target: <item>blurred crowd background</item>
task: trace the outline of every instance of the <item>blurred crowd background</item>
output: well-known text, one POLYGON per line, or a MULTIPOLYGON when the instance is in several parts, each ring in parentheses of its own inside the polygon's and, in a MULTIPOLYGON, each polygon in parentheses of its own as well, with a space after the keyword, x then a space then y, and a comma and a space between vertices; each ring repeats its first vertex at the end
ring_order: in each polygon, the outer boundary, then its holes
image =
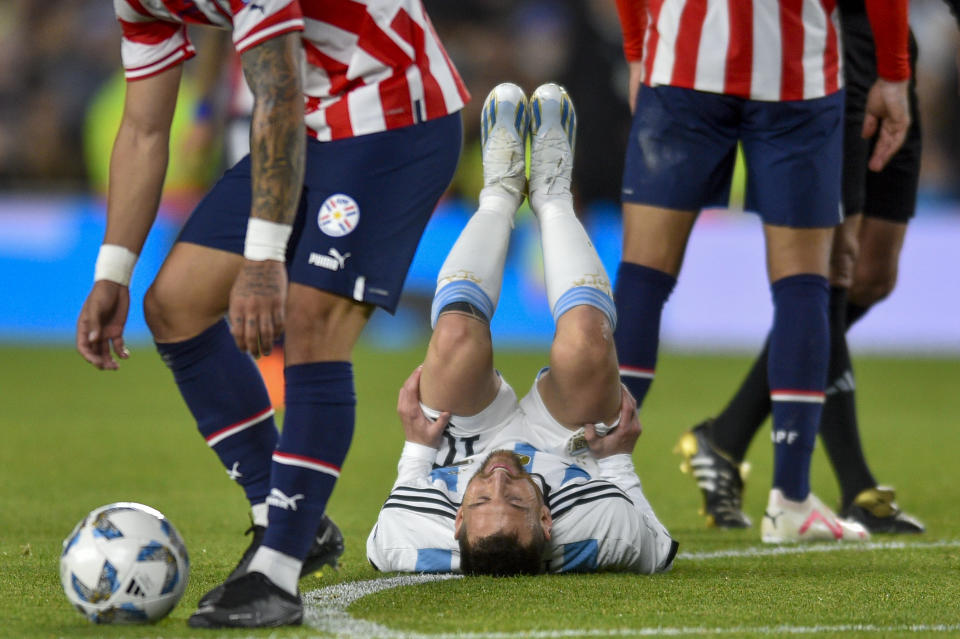
MULTIPOLYGON (((425 0, 429 14, 474 97, 465 113, 467 151, 453 191, 469 198, 476 190, 478 154, 468 152, 478 139, 478 110, 487 91, 498 82, 511 79, 530 91, 543 81, 560 81, 572 93, 580 115, 575 182, 581 202, 617 201, 623 152, 629 121, 626 94, 626 68, 622 58, 620 30, 614 0, 425 0)), ((120 33, 111 2, 104 0, 3 0, 0 4, 0 191, 102 190, 114 123, 122 96, 119 53, 120 33)), ((938 0, 912 0, 910 17, 921 48, 918 81, 924 128, 922 198, 960 199, 960 104, 957 77, 957 28, 944 3, 938 0)), ((189 171, 187 177, 172 174, 168 185, 188 208, 191 192, 201 193, 218 171, 189 171)), ((186 64, 184 101, 189 103, 198 65, 197 59, 186 64)), ((191 110, 187 108, 173 145, 189 143, 191 110)), ((205 162, 215 164, 220 156, 211 148, 205 162)), ((203 40, 195 37, 199 50, 203 40)))
MULTIPOLYGON (((120 67, 120 30, 110 0, 0 0, 0 292, 0 341, 70 343, 105 224, 104 199, 111 148, 122 111, 125 84, 120 67)), ((615 0, 424 0, 433 22, 473 96, 464 113, 465 143, 457 175, 448 196, 433 216, 410 271, 397 317, 376 313, 365 337, 380 345, 404 345, 425 337, 437 269, 473 209, 480 186, 479 112, 486 93, 499 82, 514 81, 531 93, 542 82, 557 81, 569 89, 579 114, 574 183, 579 210, 609 273, 615 275, 620 251, 619 187, 630 118, 626 95, 627 77, 615 0)), ((960 271, 960 112, 957 23, 942 0, 911 0, 911 20, 920 50, 917 78, 924 135, 920 204, 905 247, 898 289, 852 337, 853 347, 881 351, 960 355, 960 280, 944 275, 960 271)), ((692 237, 680 283, 665 311, 661 335, 667 348, 737 350, 757 348, 769 326, 770 306, 758 220, 735 209, 743 181, 734 183, 731 211, 707 211, 692 237)), ((207 98, 225 105, 237 61, 226 38, 199 27, 190 33, 199 55, 186 63, 172 131, 171 153, 160 216, 140 256, 131 287, 132 306, 126 334, 129 340, 149 340, 139 303, 186 215, 224 169, 233 132, 248 130, 242 122, 232 128, 200 106, 207 98)), ((536 225, 519 223, 514 233, 494 329, 498 344, 548 344, 554 328, 544 295, 536 225)))

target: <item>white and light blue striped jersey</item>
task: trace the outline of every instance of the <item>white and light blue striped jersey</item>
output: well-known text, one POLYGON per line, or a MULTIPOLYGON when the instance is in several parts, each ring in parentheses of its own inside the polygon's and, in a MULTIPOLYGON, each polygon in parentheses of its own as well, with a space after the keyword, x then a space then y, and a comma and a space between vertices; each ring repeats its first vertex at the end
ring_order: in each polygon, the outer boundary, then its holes
POLYGON ((545 572, 587 572, 597 570, 620 570, 647 574, 668 570, 678 547, 647 502, 629 455, 618 455, 598 461, 586 454, 571 454, 569 448, 573 432, 559 425, 547 414, 535 386, 520 403, 504 380, 497 398, 484 412, 450 428, 456 433, 438 450, 407 442, 398 465, 398 477, 367 540, 367 558, 378 570, 409 572, 459 572, 459 549, 454 534, 454 521, 467 485, 492 450, 509 449, 520 456, 526 470, 539 482, 553 519, 552 535, 544 555, 545 572), (476 418, 482 416, 499 418, 480 428, 476 418))

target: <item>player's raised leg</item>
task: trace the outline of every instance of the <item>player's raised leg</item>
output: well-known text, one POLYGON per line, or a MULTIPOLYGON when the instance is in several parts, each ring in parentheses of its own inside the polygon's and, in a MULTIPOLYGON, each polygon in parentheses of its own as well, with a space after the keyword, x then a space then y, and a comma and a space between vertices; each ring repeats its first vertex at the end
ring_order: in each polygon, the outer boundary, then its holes
POLYGON ((484 186, 479 195, 479 206, 461 233, 440 270, 433 302, 431 319, 434 330, 426 355, 420 385, 421 402, 429 409, 448 412, 462 417, 475 415, 491 404, 498 392, 500 381, 493 368, 493 356, 489 325, 498 302, 507 252, 516 212, 522 202, 526 188, 525 163, 525 145, 529 116, 526 96, 517 84, 503 83, 494 88, 487 97, 482 109, 481 122, 484 186))
POLYGON ((540 227, 547 298, 557 326, 550 354, 550 370, 539 379, 538 389, 546 407, 554 418, 568 426, 600 422, 612 425, 619 417, 621 391, 617 373, 616 354, 612 337, 616 316, 609 279, 592 243, 575 213, 570 189, 576 128, 576 115, 572 101, 564 89, 556 84, 547 84, 538 88, 531 98, 531 136, 530 201, 540 227))

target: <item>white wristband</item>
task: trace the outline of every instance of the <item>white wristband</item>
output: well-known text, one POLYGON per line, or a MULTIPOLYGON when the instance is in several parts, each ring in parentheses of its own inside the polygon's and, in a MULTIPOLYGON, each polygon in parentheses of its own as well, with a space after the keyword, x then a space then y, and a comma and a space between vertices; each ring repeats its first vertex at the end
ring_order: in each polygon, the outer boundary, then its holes
POLYGON ((104 244, 100 247, 95 266, 94 281, 106 280, 114 282, 124 286, 129 286, 132 274, 138 255, 134 253, 125 247, 111 244, 104 244))
POLYGON ((259 261, 272 260, 285 262, 287 243, 292 232, 292 225, 280 224, 257 218, 250 217, 248 222, 244 248, 244 257, 250 260, 259 261))

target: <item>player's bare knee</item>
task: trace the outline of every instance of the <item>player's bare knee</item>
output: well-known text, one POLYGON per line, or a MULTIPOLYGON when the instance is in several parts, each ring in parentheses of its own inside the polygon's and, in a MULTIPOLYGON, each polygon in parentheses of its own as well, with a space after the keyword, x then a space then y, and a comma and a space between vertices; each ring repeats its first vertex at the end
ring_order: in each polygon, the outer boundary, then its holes
POLYGON ((326 340, 336 337, 338 320, 343 312, 334 305, 318 305, 289 303, 286 308, 285 327, 288 335, 314 335, 318 338, 326 340))
POLYGON ((304 292, 305 287, 299 287, 298 292, 289 296, 285 312, 285 353, 289 365, 306 362, 350 360, 354 346, 373 310, 372 306, 320 291, 304 292))
POLYGON ((484 325, 472 318, 458 313, 445 313, 440 316, 430 342, 428 354, 431 360, 439 364, 460 362, 481 347, 490 348, 489 332, 484 325))
POLYGON ((851 301, 860 306, 868 307, 888 297, 895 288, 897 279, 897 268, 878 268, 870 270, 858 269, 855 279, 848 296, 851 301))
POLYGON ((148 290, 143 299, 143 311, 145 320, 154 338, 160 340, 168 339, 175 331, 172 307, 172 300, 169 296, 164 294, 163 287, 156 282, 148 290))

